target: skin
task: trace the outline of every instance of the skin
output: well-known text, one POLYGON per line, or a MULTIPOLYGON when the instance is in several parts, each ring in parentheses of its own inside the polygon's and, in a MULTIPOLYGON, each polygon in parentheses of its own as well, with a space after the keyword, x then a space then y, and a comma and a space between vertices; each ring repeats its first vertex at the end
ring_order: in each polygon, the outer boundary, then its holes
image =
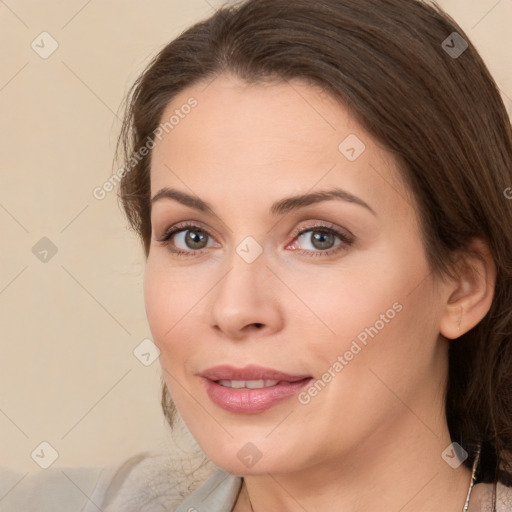
POLYGON ((490 309, 496 272, 486 246, 476 239, 473 254, 463 257, 477 272, 462 266, 457 280, 436 280, 429 269, 421 238, 415 202, 402 181, 397 160, 365 131, 345 107, 315 87, 299 81, 248 84, 230 75, 221 75, 209 84, 199 83, 173 99, 163 116, 166 120, 193 95, 199 105, 157 144, 152 155, 151 194, 169 186, 209 202, 216 215, 200 212, 168 198, 153 203, 151 217, 153 231, 144 284, 147 316, 168 387, 185 423, 206 455, 218 466, 245 479, 235 511, 253 510, 309 511, 335 509, 347 512, 381 511, 461 511, 470 481, 470 471, 462 465, 453 470, 440 456, 451 443, 444 412, 444 394, 449 342, 475 326, 490 309), (225 411, 209 400, 200 371, 225 363, 240 367, 255 364, 319 379, 365 328, 371 326, 397 302, 403 309, 305 406, 292 396, 264 412, 250 415, 225 411), (269 214, 272 203, 293 195, 329 189, 337 186, 364 200, 376 212, 346 201, 329 200, 278 216, 269 214), (185 257, 174 254, 160 241, 170 227, 189 220, 210 234, 203 249, 185 244, 184 232, 174 238, 175 249, 197 253, 185 257), (331 239, 334 253, 326 256, 311 240, 315 222, 351 232, 355 241, 349 246, 336 237, 331 239), (263 253, 250 265, 235 252, 238 246, 249 235, 259 242, 263 253), (349 134, 355 134, 367 148, 353 163, 337 147, 349 134), (256 446, 262 458, 249 469, 236 454, 248 441, 256 446), (308 231, 299 241, 293 230, 308 231))

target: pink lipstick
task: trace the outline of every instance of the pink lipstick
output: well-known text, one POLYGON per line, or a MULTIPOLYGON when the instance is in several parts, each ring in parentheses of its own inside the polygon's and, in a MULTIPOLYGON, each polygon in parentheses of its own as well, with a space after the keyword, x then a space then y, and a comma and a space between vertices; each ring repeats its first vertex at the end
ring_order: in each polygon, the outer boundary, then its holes
POLYGON ((276 370, 252 365, 242 368, 224 365, 211 368, 200 374, 205 380, 207 394, 214 403, 220 407, 231 412, 246 413, 257 413, 267 410, 281 401, 296 394, 311 381, 312 377, 308 375, 294 375, 276 370))

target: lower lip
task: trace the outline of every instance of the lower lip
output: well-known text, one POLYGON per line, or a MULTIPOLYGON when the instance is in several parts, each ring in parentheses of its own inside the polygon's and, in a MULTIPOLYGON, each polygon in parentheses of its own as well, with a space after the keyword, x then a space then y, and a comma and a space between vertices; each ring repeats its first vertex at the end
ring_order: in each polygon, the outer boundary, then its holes
POLYGON ((237 389, 222 386, 213 381, 206 379, 206 388, 208 395, 213 402, 220 407, 230 412, 243 413, 258 413, 267 410, 281 401, 291 396, 295 395, 311 381, 311 377, 296 382, 271 386, 266 388, 254 389, 243 388, 237 389))

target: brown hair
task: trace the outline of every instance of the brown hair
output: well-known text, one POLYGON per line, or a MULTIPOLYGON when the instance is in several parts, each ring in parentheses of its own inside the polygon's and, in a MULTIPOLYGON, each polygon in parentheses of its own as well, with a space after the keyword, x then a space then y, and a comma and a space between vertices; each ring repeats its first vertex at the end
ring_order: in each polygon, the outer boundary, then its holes
MULTIPOLYGON (((238 5, 223 8, 208 19, 193 26, 159 52, 132 87, 119 143, 126 159, 153 138, 167 104, 185 88, 228 71, 248 82, 299 79, 318 85, 343 103, 372 135, 394 153, 401 165, 403 177, 418 205, 424 244, 431 270, 438 277, 453 275, 456 252, 464 249, 475 236, 487 242, 497 269, 495 293, 490 311, 478 325, 450 344, 449 375, 446 392, 446 414, 451 437, 470 453, 464 464, 471 468, 478 444, 483 444, 478 481, 511 484, 512 470, 506 461, 512 445, 512 201, 506 199, 505 190, 512 185, 512 131, 508 115, 496 85, 479 54, 460 27, 439 6, 413 0, 248 0, 238 5), (449 51, 450 47, 463 51, 460 55, 449 51)), ((122 177, 119 196, 132 228, 140 235, 147 257, 150 246, 150 153, 122 177)), ((174 411, 172 401, 163 382, 162 407, 171 427, 174 411)))

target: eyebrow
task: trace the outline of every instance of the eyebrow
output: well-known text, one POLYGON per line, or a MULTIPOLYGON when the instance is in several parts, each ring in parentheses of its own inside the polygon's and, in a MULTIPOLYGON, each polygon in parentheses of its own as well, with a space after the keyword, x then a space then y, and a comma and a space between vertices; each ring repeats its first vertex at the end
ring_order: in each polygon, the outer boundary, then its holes
MULTIPOLYGON (((298 195, 283 199, 276 202, 271 206, 270 213, 275 216, 283 215, 292 211, 301 209, 308 206, 325 201, 332 200, 339 200, 358 205, 365 208, 375 216, 377 216, 376 212, 362 199, 340 188, 336 187, 328 190, 298 195)), ((208 203, 199 198, 175 189, 167 188, 162 188, 151 200, 151 204, 163 199, 174 200, 188 207, 205 213, 214 214, 212 206, 208 203)))

